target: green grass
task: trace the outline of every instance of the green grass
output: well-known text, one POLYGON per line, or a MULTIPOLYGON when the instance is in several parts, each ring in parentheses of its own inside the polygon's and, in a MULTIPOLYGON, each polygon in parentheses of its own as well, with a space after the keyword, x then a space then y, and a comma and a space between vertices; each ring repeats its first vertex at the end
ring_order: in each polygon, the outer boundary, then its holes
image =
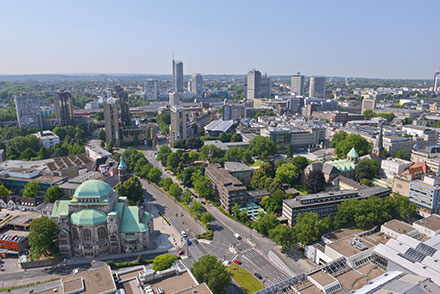
POLYGON ((237 283, 246 293, 250 294, 265 288, 260 282, 259 280, 246 270, 243 268, 235 264, 231 264, 227 269, 227 270, 231 275, 232 277, 237 283))
POLYGON ((255 163, 250 166, 253 167, 257 167, 258 165, 258 167, 262 165, 264 163, 260 160, 258 160, 254 162, 255 163))
POLYGON ((300 195, 307 195, 308 193, 306 189, 304 189, 304 187, 300 184, 297 184, 293 185, 293 187, 294 188, 300 192, 300 195))

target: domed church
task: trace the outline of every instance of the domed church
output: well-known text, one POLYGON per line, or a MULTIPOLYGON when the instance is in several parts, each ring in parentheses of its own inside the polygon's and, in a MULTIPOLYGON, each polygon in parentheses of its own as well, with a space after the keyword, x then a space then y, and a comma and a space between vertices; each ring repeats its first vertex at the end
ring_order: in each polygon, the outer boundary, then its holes
POLYGON ((119 197, 118 192, 105 182, 98 180, 88 180, 81 184, 76 190, 71 200, 59 200, 55 202, 51 217, 58 225, 60 231, 58 237, 60 253, 65 256, 69 257, 73 255, 88 258, 109 254, 140 251, 150 249, 150 235, 153 231, 152 215, 137 206, 128 206, 128 201, 126 197, 119 197))

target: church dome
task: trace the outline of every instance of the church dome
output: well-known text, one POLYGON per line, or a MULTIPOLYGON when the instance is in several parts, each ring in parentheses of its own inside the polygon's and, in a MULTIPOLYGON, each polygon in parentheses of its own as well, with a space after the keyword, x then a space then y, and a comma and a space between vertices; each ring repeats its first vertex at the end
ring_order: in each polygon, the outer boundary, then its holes
POLYGON ((87 180, 78 187, 75 192, 74 197, 77 198, 102 198, 107 196, 113 192, 113 190, 111 186, 103 181, 99 180, 87 180))
POLYGON ((106 215, 107 214, 102 211, 95 209, 83 209, 76 211, 71 215, 70 220, 71 224, 75 225, 86 226, 90 226, 102 224, 106 222, 106 215))

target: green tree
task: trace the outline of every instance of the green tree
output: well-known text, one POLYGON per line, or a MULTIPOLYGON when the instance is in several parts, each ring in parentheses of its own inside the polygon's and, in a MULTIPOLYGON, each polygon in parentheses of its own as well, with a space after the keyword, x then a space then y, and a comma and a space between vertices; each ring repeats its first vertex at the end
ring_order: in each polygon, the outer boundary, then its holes
POLYGON ((369 120, 374 117, 378 115, 372 110, 368 109, 367 111, 366 109, 363 113, 365 119, 368 120, 369 120))
POLYGON ((255 136, 250 142, 248 149, 252 154, 257 156, 261 159, 264 159, 271 155, 275 154, 277 151, 277 147, 273 141, 272 141, 267 137, 259 136, 255 136))
POLYGON ((120 196, 128 197, 126 198, 133 203, 135 203, 139 201, 142 201, 144 193, 141 182, 140 182, 138 178, 133 176, 124 182, 117 185, 116 188, 120 196))
POLYGON ((276 216, 272 214, 266 213, 267 214, 261 213, 260 214, 257 220, 254 224, 254 228, 260 233, 266 236, 268 235, 270 230, 274 229, 279 223, 279 222, 276 216))
POLYGON ((23 196, 26 197, 35 197, 40 195, 39 187, 38 183, 31 181, 24 187, 23 196))
POLYGON ((98 137, 98 139, 102 141, 106 141, 106 134, 104 130, 105 129, 101 129, 99 132, 98 137))
POLYGON ((291 143, 288 148, 287 155, 286 154, 287 158, 292 158, 293 154, 293 146, 291 143))
POLYGON ((104 120, 104 112, 102 111, 98 111, 100 112, 95 113, 95 116, 96 120, 100 121, 104 120))
POLYGON ((187 166, 180 175, 180 179, 186 187, 193 187, 192 180, 192 175, 196 173, 198 170, 198 168, 194 166, 187 166))
POLYGON ((174 171, 177 167, 179 163, 179 159, 176 153, 172 153, 168 155, 167 160, 167 168, 172 170, 174 171))
POLYGON ((417 216, 417 205, 414 203, 410 202, 409 198, 401 195, 398 193, 394 193, 391 197, 387 198, 387 200, 390 204, 392 210, 391 211, 393 218, 398 218, 406 221, 409 222, 417 216))
POLYGON ((188 155, 191 162, 191 163, 198 160, 199 158, 199 154, 198 152, 193 150, 193 151, 190 152, 189 155, 188 155))
POLYGON ((357 134, 350 134, 342 141, 336 144, 335 152, 338 157, 341 158, 345 158, 349 151, 354 147, 360 157, 361 156, 368 154, 370 150, 370 146, 367 140, 365 139, 361 136, 357 134))
POLYGON ((182 190, 177 183, 172 183, 169 188, 169 194, 174 197, 179 199, 182 194, 182 190))
POLYGON ((300 169, 299 169, 294 165, 291 163, 287 163, 289 164, 284 164, 276 169, 276 176, 282 183, 287 184, 291 187, 296 183, 298 182, 300 175, 300 169))
POLYGON ((44 216, 39 218, 35 219, 30 222, 30 232, 28 236, 29 243, 31 254, 32 259, 39 259, 43 255, 56 252, 57 248, 57 241, 58 227, 56 223, 47 217, 44 216))
POLYGON ((28 148, 24 150, 21 154, 20 159, 25 160, 29 160, 33 158, 36 158, 38 156, 37 152, 36 152, 32 149, 30 148, 28 148))
POLYGON ((297 217, 296 223, 293 228, 297 241, 303 245, 307 245, 312 243, 320 239, 320 237, 332 227, 332 222, 330 216, 322 220, 320 220, 317 213, 305 213, 303 214, 299 214, 297 217))
POLYGON ((227 288, 231 282, 230 274, 226 270, 226 268, 221 261, 217 260, 216 256, 208 255, 204 255, 197 261, 194 264, 191 268, 191 271, 199 283, 206 283, 207 285, 214 294, 225 294, 227 288))
POLYGON ((310 193, 316 193, 320 192, 324 190, 324 184, 325 182, 324 175, 321 171, 315 170, 313 170, 304 176, 303 181, 303 185, 306 190, 310 193))
POLYGON ((6 196, 12 193, 11 192, 11 191, 6 188, 3 183, 0 183, 0 196, 6 196))
POLYGON ((374 186, 374 185, 371 180, 370 180, 366 178, 362 178, 360 181, 361 184, 367 186, 371 187, 374 186))
POLYGON ((233 148, 228 149, 225 154, 225 159, 228 161, 242 161, 244 156, 244 154, 246 151, 245 149, 237 147, 233 147, 233 148))
POLYGON ((280 214, 282 210, 283 200, 288 198, 286 193, 283 191, 279 190, 275 192, 270 196, 265 199, 263 198, 260 204, 261 204, 264 209, 269 213, 274 214, 272 213, 276 213, 280 214))
POLYGON ((152 167, 149 172, 147 176, 148 180, 154 183, 158 183, 160 181, 162 173, 161 173, 160 169, 156 167, 152 167))
POLYGON ((309 164, 307 158, 306 158, 303 156, 296 156, 292 158, 289 163, 294 165, 295 166, 301 171, 305 169, 308 165, 309 164))
POLYGON ((173 182, 171 178, 168 177, 164 179, 161 179, 159 183, 158 183, 160 187, 164 188, 164 190, 168 191, 170 187, 173 182))
POLYGON ((210 197, 212 192, 211 185, 211 180, 208 178, 202 175, 202 173, 200 170, 193 174, 192 178, 192 182, 194 187, 194 191, 202 197, 205 198, 210 197))
POLYGON ((355 177, 358 182, 362 179, 368 179, 370 180, 374 178, 377 174, 379 170, 379 166, 375 160, 369 159, 363 159, 356 165, 355 170, 355 177))
POLYGON ((197 201, 193 201, 190 207, 192 211, 193 212, 198 215, 200 216, 200 215, 206 211, 205 207, 199 202, 197 201))
POLYGON ((345 131, 340 131, 334 134, 332 139, 330 143, 330 147, 333 148, 335 148, 338 143, 345 140, 348 135, 345 131))
POLYGON ((167 146, 161 146, 157 156, 157 160, 158 160, 163 164, 161 165, 165 166, 167 165, 167 161, 168 155, 172 153, 172 150, 167 146))
POLYGON ((230 141, 233 142, 242 142, 242 135, 238 133, 234 133, 236 134, 233 134, 230 141))
POLYGON ((38 154, 38 158, 39 160, 46 159, 50 158, 51 156, 50 152, 49 151, 49 150, 44 147, 41 147, 38 154))
POLYGON ((223 151, 219 148, 213 145, 204 145, 200 150, 200 155, 199 157, 203 160, 211 162, 209 163, 217 162, 221 161, 223 157, 223 151))
POLYGON ((203 212, 200 218, 200 219, 202 223, 206 224, 212 221, 213 220, 213 216, 209 213, 207 212, 203 212))
POLYGON ((231 140, 231 134, 227 133, 221 133, 218 137, 218 139, 222 142, 230 142, 231 140))
POLYGON ((176 255, 172 255, 167 253, 164 254, 159 256, 157 256, 153 259, 153 263, 152 268, 154 271, 162 271, 167 269, 171 267, 175 262, 178 258, 176 255))
POLYGON ((293 229, 290 228, 285 225, 280 225, 270 230, 269 233, 269 237, 277 244, 282 246, 283 253, 288 247, 293 247, 295 244, 295 235, 293 229))
POLYGON ((45 196, 45 202, 48 203, 53 203, 57 200, 64 196, 64 195, 63 191, 59 188, 60 187, 55 185, 49 188, 48 189, 45 196))

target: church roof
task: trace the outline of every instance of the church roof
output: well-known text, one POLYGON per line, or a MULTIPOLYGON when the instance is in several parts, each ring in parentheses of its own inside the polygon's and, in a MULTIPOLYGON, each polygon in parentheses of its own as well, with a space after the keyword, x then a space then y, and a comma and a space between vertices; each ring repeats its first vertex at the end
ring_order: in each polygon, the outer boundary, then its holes
POLYGON ((352 147, 352 148, 347 155, 347 157, 356 158, 358 158, 359 157, 354 147, 352 147))
MULTIPOLYGON (((335 161, 330 161, 325 163, 327 163, 334 166, 336 168, 341 172, 350 171, 354 170, 355 169, 355 165, 354 163, 347 160, 337 160, 335 161)), ((356 155, 357 157, 357 152, 356 155)), ((353 148, 352 150, 354 150, 353 148)), ((349 154, 348 156, 350 156, 349 154)))
POLYGON ((148 224, 152 216, 149 212, 145 212, 139 216, 139 207, 135 206, 125 206, 123 212, 121 230, 121 232, 128 233, 143 232, 147 232, 149 228, 148 229, 148 224))
POLYGON ((107 216, 105 212, 95 209, 82 209, 77 211, 76 211, 71 215, 70 220, 71 224, 85 226, 91 225, 89 226, 101 224, 106 222, 107 216))
POLYGON ((120 162, 118 168, 121 169, 127 169, 127 167, 125 163, 122 155, 121 154, 120 162))
POLYGON ((111 186, 103 181, 97 180, 87 180, 78 187, 75 192, 74 195, 75 198, 102 198, 107 196, 113 192, 113 190, 111 186))

